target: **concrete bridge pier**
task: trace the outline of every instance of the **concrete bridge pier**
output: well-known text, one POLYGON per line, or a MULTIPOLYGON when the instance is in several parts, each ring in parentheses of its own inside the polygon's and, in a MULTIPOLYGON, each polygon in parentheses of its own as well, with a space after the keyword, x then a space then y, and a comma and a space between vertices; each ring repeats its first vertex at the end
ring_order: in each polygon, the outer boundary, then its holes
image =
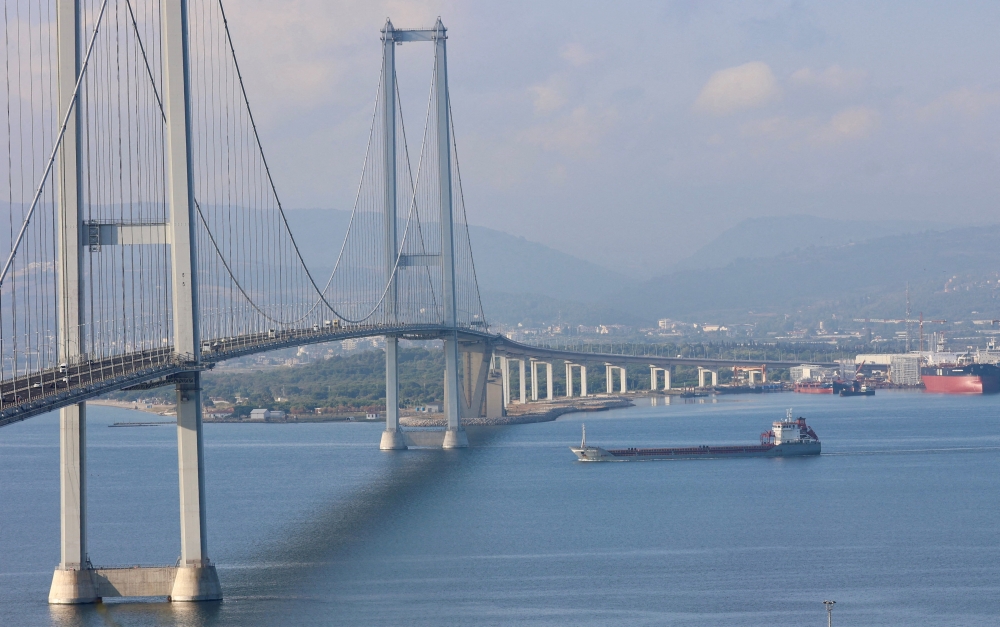
POLYGON ((60 471, 61 561, 54 572, 49 594, 49 604, 78 604, 95 602, 97 597, 86 549, 86 513, 85 418, 85 404, 81 404, 63 408, 60 413, 60 471))
POLYGON ((699 383, 699 387, 703 388, 706 387, 705 382, 705 377, 706 373, 711 373, 711 383, 712 387, 718 386, 718 371, 709 369, 703 367, 699 367, 698 370, 699 383))
POLYGON ((578 368, 580 375, 580 396, 584 397, 588 396, 587 389, 587 371, 585 365, 572 363, 572 362, 565 362, 566 382, 566 397, 569 398, 573 397, 573 374, 574 368, 578 368))
POLYGON ((545 365, 546 369, 546 400, 550 401, 553 400, 553 367, 551 362, 544 362, 531 358, 530 362, 531 386, 531 397, 532 401, 539 401, 539 386, 538 365, 545 365))
POLYGON ((459 373, 459 344, 457 334, 444 340, 445 362, 445 378, 444 385, 445 407, 447 422, 442 448, 448 449, 469 447, 468 438, 461 421, 461 414, 462 410, 460 398, 462 388, 459 373))
POLYGON ((617 369, 620 376, 620 393, 627 393, 627 372, 625 367, 614 366, 610 364, 605 364, 606 368, 606 386, 607 394, 614 394, 614 374, 617 369))
POLYGON ((530 361, 531 381, 531 401, 538 401, 538 363, 533 357, 530 361))
POLYGON ((386 427, 382 435, 380 445, 380 450, 403 450, 407 448, 404 434, 399 427, 398 380, 398 338, 394 336, 386 336, 386 427))
POLYGON ((460 397, 460 419, 477 418, 489 415, 488 390, 492 349, 485 341, 460 341, 460 356, 462 367, 462 393, 460 397))
POLYGON ((184 382, 176 384, 178 443, 178 463, 180 498, 181 559, 175 574, 169 597, 174 601, 220 600, 223 596, 215 567, 207 557, 206 510, 200 372, 186 373, 184 382))
POLYGON ((671 390, 671 375, 670 368, 661 368, 654 365, 650 365, 650 390, 655 391, 659 389, 658 386, 659 372, 663 372, 664 378, 664 383, 663 390, 671 390))
POLYGON ((525 360, 522 358, 518 359, 519 369, 519 404, 524 404, 527 402, 526 385, 527 385, 525 360))
POLYGON ((503 406, 506 407, 510 404, 511 399, 510 388, 510 380, 509 359, 505 356, 500 356, 500 364, 503 394, 503 406))

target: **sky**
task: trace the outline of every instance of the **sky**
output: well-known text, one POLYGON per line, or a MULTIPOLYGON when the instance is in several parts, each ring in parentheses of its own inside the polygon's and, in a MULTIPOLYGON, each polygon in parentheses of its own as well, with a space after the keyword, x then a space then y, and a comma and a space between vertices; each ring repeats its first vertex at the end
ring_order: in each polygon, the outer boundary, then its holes
MULTIPOLYGON (((381 65, 380 29, 388 16, 397 28, 431 26, 439 15, 448 29, 448 73, 462 180, 469 222, 502 230, 643 278, 659 275, 722 232, 749 217, 803 214, 852 219, 930 220, 961 225, 997 222, 1000 122, 1000 2, 730 2, 438 1, 228 0, 226 6, 235 44, 278 191, 286 207, 351 209, 361 171, 381 65)), ((413 43, 396 49, 401 98, 410 142, 419 142, 432 65, 432 46, 413 43)))

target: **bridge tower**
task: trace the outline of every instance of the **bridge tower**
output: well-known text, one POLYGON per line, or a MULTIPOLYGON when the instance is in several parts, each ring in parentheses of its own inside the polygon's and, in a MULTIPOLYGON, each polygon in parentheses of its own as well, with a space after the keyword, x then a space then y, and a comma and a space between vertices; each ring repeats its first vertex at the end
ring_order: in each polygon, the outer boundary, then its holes
POLYGON ((166 125, 167 194, 170 212, 171 272, 175 353, 193 366, 192 370, 179 376, 176 384, 181 547, 181 554, 170 597, 176 601, 221 600, 221 589, 215 567, 208 558, 207 548, 202 411, 200 378, 201 350, 198 319, 197 260, 195 225, 194 181, 191 144, 191 123, 188 15, 188 0, 161 3, 164 76, 164 110, 166 125))
MULTIPOLYGON (((390 318, 394 315, 396 303, 394 272, 398 269, 397 259, 399 254, 396 225, 395 88, 395 44, 420 41, 434 43, 434 84, 433 109, 437 132, 436 143, 440 213, 441 247, 440 260, 443 300, 444 351, 445 355, 444 407, 447 419, 442 448, 460 448, 468 446, 468 439, 460 418, 481 395, 467 389, 464 405, 459 398, 463 393, 461 374, 459 331, 457 327, 457 305, 454 232, 454 207, 451 154, 451 127, 446 48, 447 31, 439 17, 432 29, 395 29, 388 19, 382 31, 383 51, 383 71, 382 90, 385 151, 386 236, 388 289, 385 301, 390 318)), ((387 422, 380 446, 384 450, 405 448, 405 441, 398 427, 398 338, 386 337, 387 422)), ((485 375, 479 378, 478 373, 487 371, 483 364, 486 358, 476 347, 469 347, 464 360, 470 363, 465 367, 477 381, 476 389, 485 385, 485 375)))
MULTIPOLYGON (((170 215, 167 227, 170 252, 174 360, 185 371, 171 377, 176 386, 181 555, 177 567, 109 569, 92 566, 86 549, 85 403, 73 404, 60 410, 61 557, 50 588, 49 603, 89 603, 105 596, 168 596, 174 601, 221 600, 221 589, 215 567, 207 556, 206 520, 200 373, 202 369, 198 303, 194 189, 191 142, 191 119, 187 0, 173 0, 161 4, 161 35, 163 50, 163 110, 166 134, 167 197, 170 215)), ((81 217, 82 181, 80 133, 81 119, 77 90, 81 71, 81 8, 79 0, 57 0, 59 110, 72 111, 59 151, 58 208, 58 352, 66 372, 86 358, 82 343, 81 217)))
MULTIPOLYGON (((49 597, 51 603, 93 603, 97 596, 90 570, 86 540, 86 404, 82 402, 60 409, 60 468, 61 558, 53 576, 49 597)), ((57 256, 57 348, 60 363, 69 365, 80 362, 83 318, 81 269, 82 259, 80 201, 82 197, 81 186, 80 109, 75 107, 68 120, 59 155, 58 201, 57 212, 58 235, 57 256)), ((59 111, 69 111, 74 102, 74 95, 81 70, 81 9, 79 0, 56 0, 58 103, 59 111)))

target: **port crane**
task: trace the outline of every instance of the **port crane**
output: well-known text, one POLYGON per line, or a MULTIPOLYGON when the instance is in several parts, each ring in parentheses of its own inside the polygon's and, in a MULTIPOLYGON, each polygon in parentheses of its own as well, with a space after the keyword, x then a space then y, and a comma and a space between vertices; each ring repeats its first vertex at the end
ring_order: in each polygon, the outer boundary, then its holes
MULTIPOLYGON (((915 322, 919 323, 919 350, 923 353, 923 327, 924 323, 943 324, 947 323, 947 320, 924 320, 922 312, 921 312, 918 320, 913 320, 908 317, 903 319, 895 319, 867 318, 863 319, 857 318, 853 319, 854 322, 862 322, 866 324, 874 323, 889 324, 902 324, 904 323, 908 325, 915 322)), ((909 337, 909 325, 907 328, 907 334, 909 337)), ((909 340, 907 337, 907 344, 909 347, 909 340)))
MULTIPOLYGON (((868 324, 873 322, 883 324, 904 324, 908 325, 912 322, 917 322, 920 326, 920 353, 924 352, 924 323, 933 324, 944 324, 948 322, 947 320, 924 320, 924 312, 920 312, 920 318, 916 320, 910 320, 909 315, 905 318, 854 318, 854 322, 862 322, 868 324)), ((910 339, 906 339, 908 347, 910 339)), ((907 326, 907 333, 909 333, 909 326, 907 326)))

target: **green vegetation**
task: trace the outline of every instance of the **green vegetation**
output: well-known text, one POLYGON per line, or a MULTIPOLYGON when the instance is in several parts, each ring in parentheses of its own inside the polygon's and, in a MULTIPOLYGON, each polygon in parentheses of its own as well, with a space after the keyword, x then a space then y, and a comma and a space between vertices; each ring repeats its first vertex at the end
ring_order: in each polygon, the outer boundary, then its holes
MULTIPOLYGON (((300 366, 276 368, 247 373, 208 372, 204 377, 204 397, 209 398, 221 398, 235 403, 238 395, 243 400, 238 405, 238 413, 245 407, 259 407, 297 411, 313 411, 317 407, 340 411, 385 409, 385 356, 383 351, 367 351, 347 356, 338 356, 300 366)), ((400 402, 402 406, 439 402, 443 395, 443 372, 444 364, 442 351, 417 348, 399 350, 399 368, 400 402)))
MULTIPOLYGON (((211 398, 222 399, 235 404, 235 415, 248 415, 253 408, 279 409, 296 413, 313 413, 317 407, 329 412, 371 411, 385 410, 385 352, 373 350, 345 356, 337 356, 295 367, 277 367, 254 371, 226 372, 224 368, 206 372, 202 378, 203 398, 208 406, 211 398)), ((443 396, 443 351, 408 347, 399 351, 400 406, 440 403, 443 396)), ((151 396, 172 397, 172 390, 165 388, 161 390, 116 393, 111 397, 123 400, 132 400, 151 396)))

